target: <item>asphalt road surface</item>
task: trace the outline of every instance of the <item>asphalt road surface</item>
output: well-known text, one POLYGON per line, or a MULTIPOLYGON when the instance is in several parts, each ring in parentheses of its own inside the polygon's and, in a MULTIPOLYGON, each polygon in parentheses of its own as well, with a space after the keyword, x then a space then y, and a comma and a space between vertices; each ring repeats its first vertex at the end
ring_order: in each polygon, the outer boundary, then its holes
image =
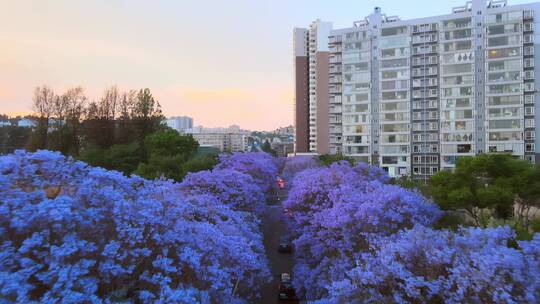
MULTIPOLYGON (((262 222, 264 239, 263 241, 269 261, 269 264, 273 280, 262 288, 261 294, 262 294, 261 300, 257 303, 265 304, 284 303, 278 300, 278 287, 281 273, 285 272, 292 275, 292 271, 294 263, 293 253, 278 253, 278 247, 281 237, 287 235, 288 231, 285 221, 281 201, 285 199, 286 195, 286 190, 280 190, 275 200, 267 209, 263 215, 262 222)), ((295 302, 286 302, 290 304, 295 302)))

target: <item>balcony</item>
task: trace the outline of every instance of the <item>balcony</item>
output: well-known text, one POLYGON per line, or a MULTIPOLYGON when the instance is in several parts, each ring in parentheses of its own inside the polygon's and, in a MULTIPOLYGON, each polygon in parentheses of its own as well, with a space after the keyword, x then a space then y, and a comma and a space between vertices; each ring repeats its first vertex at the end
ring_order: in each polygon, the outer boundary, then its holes
POLYGON ((332 87, 330 88, 329 89, 329 93, 332 94, 338 94, 342 92, 341 88, 332 87))
POLYGON ((438 41, 438 36, 434 34, 433 35, 429 35, 413 36, 412 43, 415 44, 420 44, 436 42, 438 41))
POLYGON ((330 36, 329 39, 329 43, 333 44, 336 43, 341 43, 342 41, 342 37, 340 36, 330 36))
POLYGON ((331 77, 329 80, 330 83, 338 84, 342 82, 342 80, 341 76, 333 76, 335 77, 331 77))
POLYGON ((437 23, 433 23, 431 24, 417 25, 413 26, 413 33, 421 33, 433 31, 437 31, 438 28, 438 24, 437 23))

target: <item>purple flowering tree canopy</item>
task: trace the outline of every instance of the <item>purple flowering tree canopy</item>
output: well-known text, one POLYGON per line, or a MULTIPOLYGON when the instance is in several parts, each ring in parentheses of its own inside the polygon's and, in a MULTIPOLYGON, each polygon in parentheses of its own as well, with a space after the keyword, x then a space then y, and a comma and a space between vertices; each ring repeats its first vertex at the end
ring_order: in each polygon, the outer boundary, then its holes
POLYGON ((215 196, 221 202, 229 206, 234 210, 250 212, 260 214, 264 211, 265 205, 264 203, 265 199, 263 192, 255 183, 251 176, 231 169, 215 169, 211 171, 202 171, 188 174, 179 185, 180 191, 187 195, 199 195, 206 194, 215 196))
POLYGON ((540 234, 536 234, 532 241, 519 241, 517 248, 509 243, 515 243, 515 233, 508 227, 502 227, 487 229, 474 228, 462 229, 456 233, 446 230, 434 230, 420 225, 408 230, 404 230, 392 236, 374 241, 372 251, 363 253, 356 262, 357 265, 348 270, 344 278, 332 284, 327 297, 314 303, 438 303, 538 303, 540 296, 540 234))
POLYGON ((91 167, 53 152, 43 151, 32 153, 18 152, 0 157, 0 297, 6 303, 53 302, 73 303, 90 302, 95 303, 102 302, 227 303, 243 303, 257 297, 259 286, 269 278, 269 272, 258 224, 249 212, 237 211, 210 195, 197 194, 186 196, 179 192, 177 185, 169 181, 149 181, 135 176, 128 178, 117 172, 91 167), (232 291, 237 280, 242 281, 242 286, 233 298, 232 291))
POLYGON ((326 167, 304 170, 297 175, 284 206, 290 216, 291 227, 294 231, 294 243, 297 260, 294 271, 294 282, 299 292, 309 300, 314 300, 326 296, 332 282, 342 280, 346 270, 353 267, 360 253, 369 249, 371 241, 396 232, 404 228, 412 228, 415 224, 430 225, 440 217, 441 213, 438 207, 417 193, 394 185, 387 184, 388 176, 380 169, 362 164, 353 167, 347 162, 338 162, 326 167))
POLYGON ((221 154, 219 157, 220 163, 214 168, 221 169, 231 169, 251 176, 256 184, 268 198, 276 191, 276 179, 278 171, 278 168, 272 156, 266 153, 260 152, 253 152, 251 153, 243 153, 221 154))

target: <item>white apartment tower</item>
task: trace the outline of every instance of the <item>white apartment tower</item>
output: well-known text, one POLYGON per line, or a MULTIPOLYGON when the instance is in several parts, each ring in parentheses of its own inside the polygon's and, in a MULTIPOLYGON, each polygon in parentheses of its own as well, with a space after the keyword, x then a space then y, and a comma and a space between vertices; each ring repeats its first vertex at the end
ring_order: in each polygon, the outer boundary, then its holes
MULTIPOLYGON (((538 47, 537 18, 540 14, 540 3, 510 5, 504 0, 474 0, 453 9, 450 14, 409 20, 383 14, 380 8, 375 8, 374 12, 349 28, 330 30, 328 40, 328 110, 319 108, 324 102, 317 100, 316 106, 312 108, 310 87, 310 118, 319 119, 319 110, 328 116, 328 141, 330 153, 342 153, 363 161, 379 165, 393 177, 410 176, 416 179, 426 179, 440 170, 452 170, 458 158, 485 153, 508 153, 531 162, 539 162, 540 135, 536 126, 540 121, 536 114, 539 110, 538 94, 535 88, 540 85, 534 76, 540 64, 536 62, 535 51, 538 47)), ((313 128, 314 138, 322 132, 320 128, 313 128)), ((307 55, 311 64, 311 53, 307 55)))

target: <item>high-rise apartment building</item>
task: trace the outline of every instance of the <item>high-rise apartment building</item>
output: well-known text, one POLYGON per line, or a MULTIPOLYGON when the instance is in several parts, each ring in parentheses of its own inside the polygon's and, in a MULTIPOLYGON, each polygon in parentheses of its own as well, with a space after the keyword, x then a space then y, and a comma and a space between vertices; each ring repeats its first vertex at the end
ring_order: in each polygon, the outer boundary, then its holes
POLYGON ((178 131, 179 132, 184 132, 185 130, 193 128, 193 118, 185 116, 179 116, 177 117, 170 117, 166 122, 167 126, 178 131))
MULTIPOLYGON (((308 138, 316 138, 325 133, 317 123, 320 116, 328 116, 328 122, 326 143, 310 141, 310 152, 322 153, 317 148, 328 143, 329 153, 342 153, 363 161, 379 165, 392 176, 410 175, 417 179, 426 179, 440 170, 453 169, 458 158, 485 153, 508 153, 531 162, 540 162, 540 133, 536 127, 540 122, 538 115, 539 105, 536 88, 540 85, 535 78, 535 70, 540 67, 535 51, 538 47, 538 19, 534 16, 540 16, 540 3, 507 6, 506 0, 474 0, 453 9, 450 14, 409 20, 383 14, 379 8, 362 20, 354 22, 352 28, 330 29, 328 36, 328 95, 309 94, 309 123, 315 118, 314 134, 310 125, 308 138), (320 101, 327 96, 328 101, 320 101)), ((309 68, 309 79, 303 82, 296 76, 297 126, 296 139, 298 143, 299 90, 313 81, 309 68)), ((308 29, 302 30, 303 37, 311 37, 310 33, 324 22, 317 21, 308 29)), ((313 62, 312 53, 307 51, 306 62, 313 62)), ((322 80, 315 77, 315 87, 322 86, 322 80)), ((315 74, 323 74, 316 67, 315 74)))
POLYGON ((315 152, 323 154, 329 153, 329 132, 328 99, 329 89, 328 85, 329 69, 329 37, 332 27, 332 23, 317 20, 311 24, 308 29, 300 28, 295 28, 293 36, 294 51, 295 87, 295 125, 296 129, 295 138, 295 151, 300 152, 315 152))

